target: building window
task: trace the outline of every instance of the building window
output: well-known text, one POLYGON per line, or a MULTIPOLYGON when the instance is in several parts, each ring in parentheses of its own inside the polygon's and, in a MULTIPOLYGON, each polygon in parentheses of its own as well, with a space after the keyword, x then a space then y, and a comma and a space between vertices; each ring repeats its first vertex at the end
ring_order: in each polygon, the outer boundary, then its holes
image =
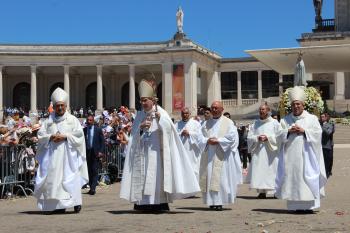
MULTIPOLYGON (((129 81, 122 86, 121 101, 121 105, 129 108, 129 81)), ((135 82, 135 106, 136 110, 140 110, 141 108, 140 99, 138 89, 138 83, 135 82)))
POLYGON ((278 87, 279 79, 279 74, 276 72, 272 70, 267 70, 269 71, 262 71, 262 97, 265 98, 271 97, 274 96, 279 96, 279 85, 278 87))
MULTIPOLYGON (((94 83, 90 83, 86 88, 86 108, 91 110, 94 111, 96 110, 97 98, 97 82, 92 82, 94 83)), ((104 85, 103 88, 103 106, 106 106, 106 93, 104 85)))
POLYGON ((31 86, 30 84, 25 82, 21 82, 16 85, 13 90, 13 107, 15 107, 23 109, 24 111, 28 111, 30 107, 30 98, 31 86))
POLYGON ((242 99, 257 99, 258 97, 258 72, 256 71, 243 71, 241 74, 241 83, 242 95, 242 99))
POLYGON ((237 99, 237 72, 221 72, 221 85, 222 99, 237 99))
POLYGON ((294 75, 292 74, 290 75, 283 75, 283 83, 287 85, 288 86, 293 87, 294 85, 294 75))

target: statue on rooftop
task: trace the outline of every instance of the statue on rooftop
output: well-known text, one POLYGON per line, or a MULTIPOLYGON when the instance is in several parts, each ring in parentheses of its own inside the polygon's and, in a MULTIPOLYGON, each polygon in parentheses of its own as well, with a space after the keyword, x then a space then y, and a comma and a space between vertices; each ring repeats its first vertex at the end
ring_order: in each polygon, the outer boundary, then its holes
POLYGON ((177 11, 176 16, 177 27, 178 33, 183 33, 183 20, 184 14, 181 8, 181 7, 180 5, 177 11))
POLYGON ((315 11, 315 22, 317 26, 320 26, 322 23, 322 19, 321 15, 322 11, 323 0, 313 0, 314 7, 315 11))

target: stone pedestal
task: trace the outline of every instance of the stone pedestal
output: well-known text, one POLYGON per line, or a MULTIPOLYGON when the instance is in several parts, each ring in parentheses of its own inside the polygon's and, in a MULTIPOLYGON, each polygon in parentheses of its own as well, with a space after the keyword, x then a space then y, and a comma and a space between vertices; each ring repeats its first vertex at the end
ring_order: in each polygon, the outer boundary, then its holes
POLYGON ((177 32, 173 37, 173 38, 175 41, 182 40, 186 38, 186 34, 179 32, 177 32))

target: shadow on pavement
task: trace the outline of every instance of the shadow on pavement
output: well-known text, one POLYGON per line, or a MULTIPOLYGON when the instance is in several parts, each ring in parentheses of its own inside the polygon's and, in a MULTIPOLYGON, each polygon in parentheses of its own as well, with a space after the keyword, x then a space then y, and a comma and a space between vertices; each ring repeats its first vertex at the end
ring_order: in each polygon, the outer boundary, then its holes
MULTIPOLYGON (((187 210, 200 211, 210 211, 215 212, 216 210, 211 209, 208 207, 180 207, 176 209, 180 209, 187 210)), ((230 208, 223 208, 222 211, 231 210, 233 209, 230 208)))
POLYGON ((24 212, 19 212, 19 214, 35 215, 64 215, 77 214, 73 211, 67 211, 64 213, 51 213, 47 211, 22 211, 24 212))
POLYGON ((188 214, 193 213, 195 212, 181 211, 144 211, 126 210, 120 210, 116 211, 105 211, 111 214, 119 215, 126 214, 152 214, 156 215, 163 214, 188 214))
POLYGON ((236 198, 244 199, 248 200, 252 200, 252 199, 256 200, 258 198, 255 196, 236 196, 236 198))
POLYGON ((285 209, 253 209, 250 211, 261 212, 267 213, 282 214, 298 214, 294 211, 292 211, 285 209))

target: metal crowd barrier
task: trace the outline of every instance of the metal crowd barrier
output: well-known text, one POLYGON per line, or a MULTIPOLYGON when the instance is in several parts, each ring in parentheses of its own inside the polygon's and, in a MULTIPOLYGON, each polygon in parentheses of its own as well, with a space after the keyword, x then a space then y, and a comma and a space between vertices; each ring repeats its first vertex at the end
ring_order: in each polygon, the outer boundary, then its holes
POLYGON ((34 163, 34 169, 32 170, 28 169, 31 167, 29 163, 36 159, 34 157, 28 156, 25 145, 0 145, 0 198, 9 197, 13 195, 18 195, 21 191, 27 198, 27 192, 33 193, 32 187, 33 185, 32 181, 34 177, 35 161, 34 163))
POLYGON ((124 159, 121 147, 119 145, 111 144, 107 144, 106 143, 104 156, 100 159, 100 165, 98 171, 99 176, 103 177, 104 175, 108 175, 112 182, 119 181, 122 177, 123 171, 124 159))

